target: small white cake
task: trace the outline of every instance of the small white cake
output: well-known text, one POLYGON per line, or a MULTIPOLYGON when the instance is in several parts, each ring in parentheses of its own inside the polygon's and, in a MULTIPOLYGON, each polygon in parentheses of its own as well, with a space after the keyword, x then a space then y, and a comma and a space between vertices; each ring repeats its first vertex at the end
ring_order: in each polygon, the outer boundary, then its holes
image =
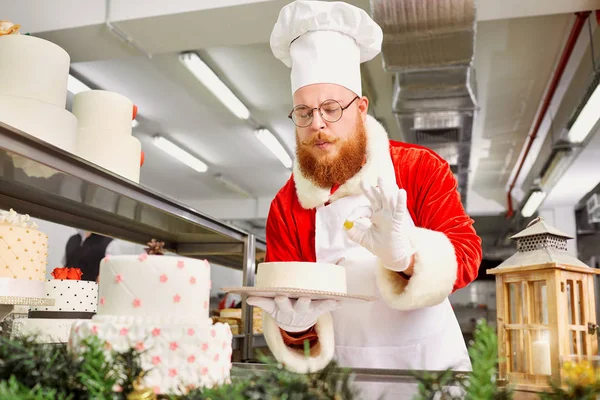
POLYGON ((32 297, 39 298, 44 297, 44 284, 47 260, 47 248, 48 236, 37 229, 37 225, 26 215, 17 214, 12 208, 9 212, 0 210, 0 296, 32 297))
MULTIPOLYGON (((27 335, 36 335, 37 341, 45 343, 67 343, 73 323, 82 319, 90 319, 97 312, 98 294, 98 284, 94 282, 75 279, 54 279, 45 282, 46 297, 55 299, 55 306, 31 306, 27 319, 19 319, 13 322, 12 336, 27 335)), ((53 277, 56 271, 61 269, 54 269, 53 277)))
POLYGON ((208 315, 210 288, 210 267, 208 262, 189 258, 142 254, 138 256, 109 256, 102 261, 100 268, 98 313, 89 321, 78 321, 72 328, 69 346, 74 351, 80 349, 84 338, 94 335, 105 341, 107 348, 117 351, 125 351, 132 347, 144 351, 141 356, 142 368, 150 371, 143 379, 144 386, 153 388, 156 393, 180 393, 180 387, 210 387, 228 382, 231 367, 232 337, 229 325, 220 323, 213 324, 208 315))
POLYGON ((258 264, 255 287, 263 289, 274 288, 286 288, 337 293, 342 294, 346 294, 347 290, 346 281, 346 272, 344 267, 336 264, 303 262, 271 262, 258 264))
POLYGON ((135 117, 135 106, 128 98, 117 93, 100 90, 93 90, 80 93, 75 96, 73 106, 73 114, 78 118, 77 149, 77 155, 97 165, 134 182, 139 183, 141 162, 141 142, 132 135, 132 121, 135 117))
POLYGON ((69 72, 70 58, 65 50, 49 41, 28 35, 20 35, 17 31, 12 34, 0 36, 0 86, 0 121, 16 128, 69 152, 74 152, 75 148, 77 127, 77 118, 65 109, 67 94, 67 84, 69 72))

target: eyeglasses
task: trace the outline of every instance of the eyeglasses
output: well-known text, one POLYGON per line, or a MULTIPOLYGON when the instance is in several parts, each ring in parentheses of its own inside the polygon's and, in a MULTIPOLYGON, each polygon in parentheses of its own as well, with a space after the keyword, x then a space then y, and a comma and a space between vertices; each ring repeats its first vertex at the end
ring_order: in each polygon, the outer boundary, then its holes
POLYGON ((318 110, 323 120, 324 120, 330 123, 334 123, 342 119, 343 111, 350 107, 350 105, 356 100, 360 98, 357 95, 349 104, 344 107, 342 107, 340 103, 335 100, 325 100, 318 108, 311 108, 305 105, 299 105, 295 107, 288 116, 294 123, 297 127, 307 127, 313 122, 314 110, 318 110))

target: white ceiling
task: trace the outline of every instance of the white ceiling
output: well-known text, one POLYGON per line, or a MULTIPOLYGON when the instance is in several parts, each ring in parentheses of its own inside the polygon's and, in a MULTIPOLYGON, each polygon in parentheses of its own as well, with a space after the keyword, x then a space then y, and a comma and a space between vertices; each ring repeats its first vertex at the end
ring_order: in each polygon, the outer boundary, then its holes
MULTIPOLYGON (((257 122, 271 129, 282 141, 290 154, 294 154, 294 128, 287 116, 291 107, 289 70, 272 55, 268 43, 270 31, 280 9, 288 0, 257 1, 233 0, 221 3, 184 0, 141 6, 141 0, 113 0, 112 20, 139 48, 133 48, 106 30, 103 13, 104 1, 92 0, 85 9, 77 1, 62 0, 54 5, 52 15, 71 14, 71 20, 45 20, 39 16, 50 12, 47 3, 26 10, 24 4, 0 0, 0 9, 9 10, 6 19, 26 19, 34 32, 36 26, 44 26, 40 35, 63 46, 71 54, 73 71, 91 86, 122 93, 139 106, 140 124, 134 133, 142 142, 146 157, 141 183, 221 218, 239 217, 239 209, 252 209, 248 202, 213 178, 219 172, 258 198, 249 219, 264 218, 270 200, 291 174, 254 136, 250 125, 236 118, 209 93, 178 61, 178 52, 194 49, 246 104, 257 122), (201 175, 153 147, 150 137, 158 133, 172 139, 209 164, 209 172, 201 175), (140 53, 140 49, 152 54, 151 59, 140 53)), ((474 216, 502 213, 506 207, 506 184, 518 158, 573 20, 573 11, 600 8, 600 0, 548 0, 542 4, 534 0, 489 1, 477 0, 478 20, 474 61, 477 79, 479 110, 474 128, 468 211, 474 216)), ((364 66, 375 95, 374 114, 383 120, 393 139, 400 137, 392 115, 392 75, 382 70, 381 56, 364 66)), ((354 4, 368 10, 368 0, 350 0, 354 4)))

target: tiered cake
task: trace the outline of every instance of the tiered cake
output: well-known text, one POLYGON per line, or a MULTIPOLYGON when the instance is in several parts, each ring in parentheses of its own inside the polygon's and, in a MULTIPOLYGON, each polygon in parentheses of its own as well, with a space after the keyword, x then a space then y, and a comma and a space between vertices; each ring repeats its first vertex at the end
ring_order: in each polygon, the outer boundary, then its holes
POLYGON ((0 20, 0 82, 0 121, 16 128, 69 152, 75 152, 77 125, 77 118, 66 109, 67 88, 70 60, 68 53, 60 47, 46 40, 28 35, 21 35, 12 23, 0 20))
POLYGON ((132 347, 141 351, 142 368, 150 372, 143 377, 143 386, 152 387, 156 393, 182 393, 188 388, 201 386, 207 387, 228 382, 231 367, 232 335, 228 324, 213 324, 208 315, 210 286, 210 267, 207 262, 188 258, 163 256, 161 243, 152 241, 146 253, 139 256, 109 256, 102 261, 100 269, 98 313, 89 321, 79 321, 73 324, 69 346, 76 353, 85 338, 94 335, 106 342, 106 347, 115 351, 125 351, 132 347))
POLYGON ((73 112, 79 121, 77 139, 77 155, 99 166, 139 184, 141 158, 141 142, 132 135, 132 121, 135 117, 137 110, 133 103, 127 98, 117 93, 100 90, 92 90, 80 93, 75 96, 73 106, 73 112))
POLYGON ((98 283, 80 280, 82 274, 78 268, 55 268, 52 273, 53 279, 45 282, 46 297, 55 299, 55 306, 32 306, 29 312, 29 318, 15 320, 12 331, 12 336, 27 335, 36 335, 37 341, 48 343, 67 343, 69 337, 72 324, 81 319, 91 319, 97 310, 98 296, 98 283))
POLYGON ((0 211, 0 297, 29 297, 40 298, 44 297, 44 284, 47 260, 47 235, 39 231, 36 224, 26 215, 17 214, 12 208, 9 212, 0 211))

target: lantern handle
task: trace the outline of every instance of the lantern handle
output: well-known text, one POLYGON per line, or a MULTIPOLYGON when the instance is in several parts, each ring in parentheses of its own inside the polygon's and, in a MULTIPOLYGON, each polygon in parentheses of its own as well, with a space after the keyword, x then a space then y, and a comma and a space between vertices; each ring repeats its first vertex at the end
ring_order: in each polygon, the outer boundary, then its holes
POLYGON ((540 216, 537 217, 530 222, 528 223, 527 228, 528 228, 533 225, 543 220, 544 219, 540 216))

